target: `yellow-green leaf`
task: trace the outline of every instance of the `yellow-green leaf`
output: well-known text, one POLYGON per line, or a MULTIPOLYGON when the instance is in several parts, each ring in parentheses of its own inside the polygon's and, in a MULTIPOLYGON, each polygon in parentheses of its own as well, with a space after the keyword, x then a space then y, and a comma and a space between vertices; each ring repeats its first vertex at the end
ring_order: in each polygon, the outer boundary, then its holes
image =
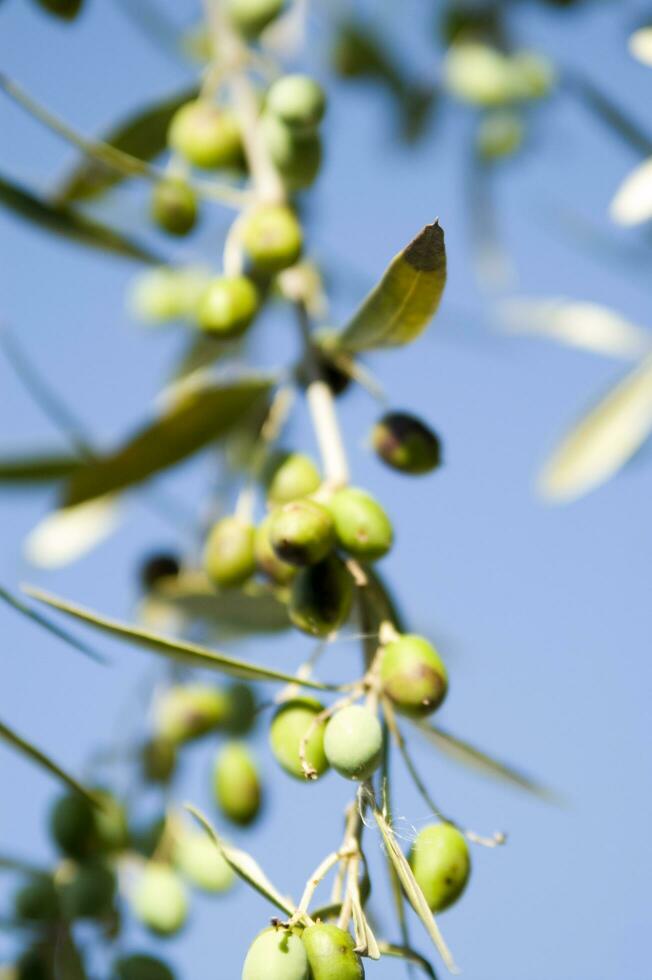
POLYGON ((0 738, 13 748, 39 766, 47 771, 74 791, 85 797, 95 806, 97 802, 94 796, 78 781, 64 770, 59 764, 30 742, 21 736, 6 724, 0 721, 0 738))
POLYGON ((161 264, 162 259, 150 250, 106 226, 79 214, 65 204, 51 204, 0 175, 0 205, 38 228, 90 247, 131 259, 154 264, 161 264))
POLYGON ((27 594, 49 606, 108 635, 142 646, 166 657, 192 666, 210 669, 244 679, 264 681, 279 681, 319 690, 337 690, 336 686, 312 680, 298 678, 294 675, 232 657, 217 651, 196 644, 173 638, 108 618, 33 587, 24 587, 27 594))
POLYGON ((115 452, 98 458, 83 465, 73 476, 64 489, 63 506, 76 505, 138 484, 159 472, 183 460, 227 433, 254 404, 270 391, 271 379, 258 377, 219 383, 204 383, 177 400, 165 413, 140 431, 115 452))
POLYGON ((393 259, 379 283, 368 295, 350 322, 334 339, 336 347, 352 353, 407 344, 423 332, 438 308, 446 279, 446 256, 443 230, 436 221, 425 227, 414 240, 393 259))
POLYGON ((76 649, 80 652, 99 663, 107 664, 107 660, 102 656, 42 614, 25 603, 6 589, 0 585, 0 599, 12 608, 56 637, 76 649))
POLYGON ((546 499, 555 503, 569 502, 596 488, 615 475, 643 444, 652 430, 652 356, 648 356, 637 369, 631 372, 598 403, 568 434, 546 465, 539 479, 539 490, 546 499))

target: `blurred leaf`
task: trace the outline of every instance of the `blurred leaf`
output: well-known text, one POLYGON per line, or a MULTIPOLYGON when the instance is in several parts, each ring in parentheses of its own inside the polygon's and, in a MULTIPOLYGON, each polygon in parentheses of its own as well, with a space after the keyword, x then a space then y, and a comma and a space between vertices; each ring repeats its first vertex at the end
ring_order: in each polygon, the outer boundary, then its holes
POLYGON ((636 151, 644 156, 652 156, 652 139, 639 126, 635 120, 630 117, 614 102, 591 81, 574 71, 566 73, 564 80, 569 91, 580 97, 586 106, 624 142, 636 151))
POLYGON ((382 813, 374 806, 373 814, 382 836, 388 856, 394 867, 408 901, 420 919, 447 967, 452 972, 457 972, 456 966, 419 885, 406 858, 396 840, 394 833, 382 813))
POLYGON ((29 534, 24 544, 25 555, 30 564, 40 568, 59 568, 77 560, 91 550, 113 532, 123 518, 119 499, 114 496, 104 496, 79 505, 70 506, 57 510, 43 518, 29 534))
POLYGON ((630 373, 571 430, 545 466, 538 483, 540 493, 551 502, 558 503, 571 501, 594 489, 615 475, 643 444, 652 429, 652 356, 648 356, 639 367, 630 373))
POLYGON ((81 952, 78 948, 68 925, 59 925, 56 939, 53 945, 53 975, 57 978, 65 978, 65 980, 87 980, 87 975, 81 952))
POLYGON ((645 65, 652 68, 652 26, 645 26, 633 32, 629 39, 628 47, 631 54, 645 65))
POLYGON ((628 174, 619 187, 610 205, 610 213, 613 220, 620 225, 630 226, 644 222, 652 218, 652 159, 647 159, 628 174))
POLYGON ((63 20, 70 21, 76 18, 82 7, 83 0, 36 0, 37 5, 45 11, 63 20))
POLYGON ((400 959, 405 960, 418 966, 430 980, 437 980, 437 975, 431 965, 425 958, 409 947, 402 945, 397 945, 384 942, 379 942, 379 948, 382 956, 388 956, 400 959))
POLYGON ((0 738, 19 752, 56 777, 74 791, 85 797, 94 806, 98 805, 95 797, 80 783, 70 775, 48 756, 35 746, 19 735, 12 729, 0 720, 0 738))
POLYGON ((150 251, 112 229, 77 213, 65 205, 53 204, 39 198, 15 184, 0 176, 0 206, 4 206, 15 214, 41 229, 90 247, 147 263, 161 264, 162 259, 150 251))
POLYGON ((260 632, 264 633, 287 629, 291 626, 286 606, 271 587, 252 582, 239 589, 217 592, 208 579, 202 573, 184 573, 168 581, 163 581, 155 591, 156 601, 164 603, 191 620, 250 633, 260 632))
POLYGON ((237 875, 286 915, 291 916, 295 909, 294 904, 281 894, 269 880, 255 860, 246 852, 227 846, 217 833, 211 824, 198 808, 186 803, 185 808, 197 821, 207 833, 228 863, 237 875))
POLYGON ((205 383, 184 395, 160 417, 137 433, 133 438, 112 454, 101 457, 81 467, 66 486, 63 497, 65 506, 76 505, 138 484, 190 456, 222 436, 235 426, 243 414, 260 398, 269 392, 272 382, 268 379, 251 377, 222 383, 205 383))
POLYGON ((99 663, 106 664, 108 660, 63 629, 39 612, 35 610, 0 585, 0 599, 17 611, 64 642, 70 645, 91 659, 99 663))
POLYGON ((0 484, 34 484, 39 485, 53 482, 71 474, 80 464, 79 457, 65 454, 37 454, 22 456, 0 458, 0 484))
POLYGON ((137 644, 167 657, 194 666, 212 669, 248 680, 280 681, 318 690, 337 690, 336 686, 299 678, 293 675, 260 665, 253 664, 192 643, 167 637, 153 632, 110 619, 32 587, 26 586, 25 591, 31 596, 41 602, 116 638, 137 644))
POLYGON ((224 341, 205 332, 198 332, 192 336, 190 341, 185 348, 179 361, 176 365, 172 377, 172 381, 182 381, 196 372, 208 367, 221 358, 229 356, 239 351, 241 344, 237 341, 224 341))
POLYGON ((499 307, 499 315, 506 329, 513 333, 537 334, 568 345, 624 359, 637 359, 652 348, 652 333, 628 321, 615 311, 594 303, 572 301, 564 299, 529 299, 517 298, 505 301, 499 307))
MULTIPOLYGON (((150 105, 134 113, 102 136, 101 141, 120 151, 144 161, 152 161, 166 149, 168 128, 172 117, 179 107, 196 97, 198 88, 192 87, 178 95, 150 105)), ((58 201, 64 203, 95 197, 105 192, 125 179, 119 172, 97 160, 84 159, 65 180, 56 195, 58 201)))
POLYGON ((524 773, 508 764, 495 758, 468 742, 426 721, 414 722, 421 733, 444 754, 478 772, 500 780, 549 802, 553 802, 557 799, 553 792, 524 773))
POLYGON ((432 225, 426 226, 412 242, 393 259, 379 283, 368 295, 351 321, 335 338, 335 343, 340 348, 353 353, 378 348, 402 345, 414 340, 426 327, 438 308, 446 279, 446 258, 443 231, 436 220, 432 225))

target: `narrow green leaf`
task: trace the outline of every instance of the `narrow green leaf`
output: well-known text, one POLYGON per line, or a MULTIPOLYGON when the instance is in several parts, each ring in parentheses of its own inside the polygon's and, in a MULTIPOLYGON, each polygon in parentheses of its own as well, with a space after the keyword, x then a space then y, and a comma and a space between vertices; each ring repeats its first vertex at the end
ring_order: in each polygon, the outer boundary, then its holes
POLYGON ((70 475, 80 464, 79 457, 65 454, 45 454, 39 454, 0 458, 0 484, 38 485, 51 483, 70 475))
POLYGON ((30 742, 25 739, 4 723, 0 721, 0 739, 2 739, 13 748, 50 773, 74 791, 85 797, 94 806, 98 805, 95 797, 80 783, 63 769, 53 760, 30 742))
POLYGON ((198 332, 190 341, 184 349, 179 361, 175 366, 171 380, 175 382, 182 381, 198 371, 211 365, 216 361, 234 354, 242 348, 239 341, 222 340, 204 332, 198 332))
MULTIPOLYGON (((176 95, 149 105, 133 113, 102 136, 101 141, 124 153, 144 161, 152 161, 166 149, 168 127, 172 117, 179 107, 196 97, 198 88, 192 87, 176 95)), ((123 174, 95 159, 84 159, 65 180, 56 195, 58 202, 65 203, 97 197, 125 179, 123 174)))
POLYGON ((107 659, 54 623, 50 619, 28 605, 0 585, 0 599, 17 611, 56 637, 74 648, 96 662, 106 665, 108 663, 107 659))
POLYGON ((66 205, 49 203, 0 175, 0 205, 39 228, 84 245, 124 257, 152 264, 162 264, 162 259, 149 250, 114 230, 96 221, 80 215, 66 205))
POLYGON ((116 638, 127 640, 170 658, 194 666, 212 669, 245 679, 291 683, 318 690, 338 690, 337 686, 299 678, 281 671, 250 663, 195 644, 175 639, 104 617, 35 588, 26 586, 25 591, 31 596, 41 602, 116 638))
POLYGON ((500 780, 549 802, 555 802, 559 800, 552 791, 518 769, 493 757, 470 743, 426 721, 419 721, 414 723, 422 734, 444 754, 478 772, 500 780))
POLYGON ((414 240, 393 259, 379 283, 367 296, 351 321, 334 339, 335 347, 352 353, 407 344, 421 334, 437 310, 446 281, 446 258, 443 230, 436 221, 425 227, 414 240))
POLYGON ((381 956, 388 956, 398 958, 418 966, 430 980, 438 980, 437 975, 434 969, 427 959, 415 951, 410 947, 403 945, 397 945, 384 942, 379 942, 379 947, 381 956))
POLYGON ((15 872, 26 875, 41 876, 49 873, 47 868, 36 866, 26 861, 11 856, 6 854, 0 854, 0 870, 11 872, 15 872))
POLYGON ((599 486, 615 475, 643 444, 652 430, 652 356, 648 356, 636 369, 625 376, 567 435, 544 468, 538 483, 540 492, 549 502, 560 503, 576 499, 599 486))
POLYGON ((87 463, 76 472, 64 490, 63 506, 71 506, 128 488, 181 461, 221 437, 235 426, 244 413, 269 392, 272 382, 265 378, 248 378, 230 382, 206 383, 183 396, 163 415, 141 430, 117 451, 87 463))
POLYGON ((204 829, 235 873, 250 886, 286 915, 290 918, 295 910, 295 906, 290 900, 282 895, 269 880, 255 860, 246 852, 227 846, 217 833, 212 825, 199 809, 190 804, 185 804, 185 808, 204 829))
POLYGON ((286 605, 272 588, 258 583, 249 583, 240 590, 232 589, 218 593, 208 579, 200 573, 184 573, 169 581, 164 581, 155 591, 156 603, 162 602, 189 619, 229 630, 265 633, 287 629, 291 626, 286 605))

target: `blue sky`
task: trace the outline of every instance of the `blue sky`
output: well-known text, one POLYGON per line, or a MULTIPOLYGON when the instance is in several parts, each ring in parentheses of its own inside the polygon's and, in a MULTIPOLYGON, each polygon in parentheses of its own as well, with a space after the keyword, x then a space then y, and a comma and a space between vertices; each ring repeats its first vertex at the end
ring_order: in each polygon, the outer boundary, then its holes
MULTIPOLYGON (((375 91, 335 84, 326 129, 327 161, 308 213, 309 244, 333 277, 333 319, 344 319, 397 250, 437 214, 446 230, 450 276, 440 314, 428 334, 411 348, 369 359, 393 406, 412 410, 432 422, 445 441, 446 465, 438 474, 411 481, 381 468, 367 448, 367 434, 379 408, 359 390, 340 402, 355 484, 371 488, 394 515, 397 546, 381 566, 399 595, 411 628, 432 636, 449 664, 452 690, 440 717, 443 725, 535 774, 558 791, 566 805, 552 809, 459 769, 414 737, 415 758, 441 808, 480 832, 507 829, 510 844, 499 851, 474 851, 474 876, 465 898, 440 921, 467 980, 610 980, 647 975, 651 856, 646 838, 652 810, 649 776, 650 606, 649 458, 644 453, 615 481, 575 505, 550 509, 534 496, 533 477, 560 434, 624 369, 613 361, 537 342, 501 338, 490 327, 491 298, 476 285, 469 221, 467 165, 471 117, 447 105, 423 141, 410 149, 395 141, 385 102, 375 91)), ((508 291, 604 302, 645 327, 649 324, 649 255, 644 236, 612 230, 606 213, 612 192, 638 158, 577 103, 559 94, 532 114, 529 146, 494 180, 499 232, 514 268, 508 291), (579 216, 633 254, 627 264, 567 237, 563 214, 579 216)), ((129 320, 123 299, 135 267, 44 236, 0 212, 0 315, 101 445, 110 445, 145 418, 183 340, 174 332, 148 332, 129 320)), ((0 7, 1 70, 85 133, 100 131, 127 110, 186 85, 192 75, 146 43, 113 4, 94 3, 74 28, 52 25, 31 3, 7 0, 0 7)), ((89 744, 110 740, 139 680, 157 665, 146 653, 104 641, 96 644, 111 655, 111 669, 98 668, 3 608, 0 715, 75 771, 83 773, 89 744)), ((21 556, 24 536, 53 503, 50 493, 7 492, 0 495, 0 582, 13 587, 26 580, 124 619, 133 614, 137 562, 151 548, 187 546, 187 540, 134 501, 122 530, 86 558, 55 573, 31 569, 21 556)), ((604 1, 566 15, 523 3, 514 17, 514 36, 607 87, 644 128, 648 124, 652 74, 627 56, 626 36, 643 7, 604 1)), ((315 786, 296 785, 275 770, 261 725, 256 746, 270 786, 266 817, 256 829, 232 836, 259 858, 280 888, 298 894, 308 873, 340 839, 340 814, 351 789, 333 775, 315 786)), ((164 947, 179 976, 237 978, 246 947, 271 911, 242 885, 228 902, 196 901, 190 927, 164 947)), ((0 815, 0 850, 45 862, 51 855, 43 812, 57 790, 49 778, 0 747, 5 792, 0 815)), ((51 189, 75 157, 73 151, 5 101, 0 101, 0 168, 36 189, 51 189)), ((2 454, 63 442, 1 358, 2 454)), ((393 32, 416 76, 436 77, 439 56, 430 20, 416 1, 393 32)), ((279 311, 266 318, 253 346, 258 364, 285 364, 296 349, 290 319, 279 311)), ((229 214, 218 210, 190 245, 155 241, 177 260, 217 257, 229 214)), ((141 227, 147 200, 141 186, 106 199, 94 212, 128 231, 141 227)), ((208 775, 214 746, 205 744, 184 769, 178 795, 212 812, 208 775)), ((292 670, 310 649, 305 638, 242 644, 237 651, 292 670)), ((201 461, 175 470, 165 484, 192 511, 199 510, 208 469, 201 461)), ((427 821, 427 811, 397 763, 395 795, 407 837, 427 821)), ((383 932, 397 940, 384 883, 374 895, 383 932)), ((352 643, 336 643, 323 673, 345 670, 352 643)), ((369 980, 390 980, 401 968, 391 961, 368 966, 369 980)), ((311 430, 301 416, 292 429, 297 446, 314 451, 311 430)), ((365 842, 380 881, 379 837, 370 829, 365 842)), ((326 69, 317 14, 313 35, 320 76, 326 69)), ((132 927, 129 947, 155 949, 151 939, 132 927)), ((428 952, 428 938, 414 921, 414 946, 428 952)), ((141 708, 128 707, 128 723, 138 730, 141 708)), ((15 939, 3 934, 0 949, 8 958, 15 939)))

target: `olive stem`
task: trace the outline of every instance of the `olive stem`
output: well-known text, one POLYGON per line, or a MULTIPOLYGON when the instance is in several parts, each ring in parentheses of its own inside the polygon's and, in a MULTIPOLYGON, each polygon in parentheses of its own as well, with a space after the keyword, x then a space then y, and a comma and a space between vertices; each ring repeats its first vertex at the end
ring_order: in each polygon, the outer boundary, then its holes
POLYGON ((296 924, 294 923, 304 917, 309 918, 308 913, 308 909, 317 888, 332 868, 336 866, 341 859, 347 855, 341 850, 331 853, 322 861, 309 878, 307 882, 299 904, 290 920, 290 925, 296 924))

